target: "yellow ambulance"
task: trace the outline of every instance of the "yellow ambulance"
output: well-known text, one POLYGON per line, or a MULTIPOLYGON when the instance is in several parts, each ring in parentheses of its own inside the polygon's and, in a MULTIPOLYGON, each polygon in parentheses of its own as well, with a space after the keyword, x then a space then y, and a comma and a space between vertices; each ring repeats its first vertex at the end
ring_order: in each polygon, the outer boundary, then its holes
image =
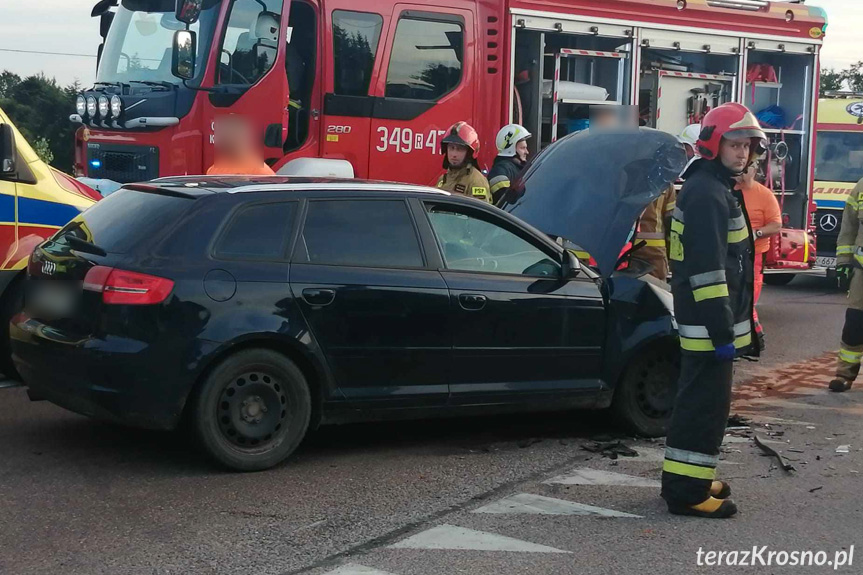
POLYGON ((836 242, 839 233, 845 201, 849 192, 863 176, 863 93, 850 97, 841 94, 819 100, 817 121, 816 152, 813 198, 817 205, 815 220, 817 232, 817 265, 829 269, 835 268, 836 258, 836 242))
POLYGON ((0 345, 0 372, 9 377, 16 376, 9 357, 9 320, 22 307, 23 281, 29 257, 34 248, 79 214, 101 198, 97 192, 43 162, 15 127, 2 109, 0 109, 0 259, 0 345))

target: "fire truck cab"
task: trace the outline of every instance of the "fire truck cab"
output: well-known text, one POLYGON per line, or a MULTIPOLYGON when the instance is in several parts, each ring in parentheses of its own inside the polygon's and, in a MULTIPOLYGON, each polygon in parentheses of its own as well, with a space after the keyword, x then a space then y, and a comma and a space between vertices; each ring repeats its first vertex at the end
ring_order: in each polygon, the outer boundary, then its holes
POLYGON ((495 156, 494 139, 499 127, 512 121, 524 124, 535 136, 530 141, 533 153, 566 134, 586 127, 590 105, 634 105, 639 109, 641 124, 676 134, 717 105, 730 101, 746 103, 763 119, 774 147, 780 144, 787 160, 772 159, 771 178, 780 172, 787 226, 805 231, 810 227, 812 167, 820 49, 827 24, 822 10, 799 3, 758 0, 438 0, 422 3, 399 0, 100 0, 92 14, 101 18, 103 36, 96 85, 80 94, 72 120, 81 123, 76 143, 77 174, 123 182, 205 172, 213 161, 214 119, 221 114, 242 114, 255 125, 263 156, 279 173, 292 173, 301 158, 325 171, 329 162, 348 164, 356 177, 430 184, 441 171, 440 139, 452 122, 465 119, 476 128, 482 140, 480 163, 488 167, 495 156))

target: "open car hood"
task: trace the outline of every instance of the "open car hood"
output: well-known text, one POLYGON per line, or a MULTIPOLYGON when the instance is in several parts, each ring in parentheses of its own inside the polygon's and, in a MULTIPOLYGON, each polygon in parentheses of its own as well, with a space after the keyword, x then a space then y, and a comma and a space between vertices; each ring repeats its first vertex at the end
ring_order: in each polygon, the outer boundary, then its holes
POLYGON ((594 258, 601 274, 606 277, 611 274, 636 221, 647 206, 673 184, 685 167, 687 158, 683 146, 670 134, 647 128, 624 130, 584 131, 566 137, 548 147, 530 164, 500 207, 549 235, 566 239, 586 250, 594 258))

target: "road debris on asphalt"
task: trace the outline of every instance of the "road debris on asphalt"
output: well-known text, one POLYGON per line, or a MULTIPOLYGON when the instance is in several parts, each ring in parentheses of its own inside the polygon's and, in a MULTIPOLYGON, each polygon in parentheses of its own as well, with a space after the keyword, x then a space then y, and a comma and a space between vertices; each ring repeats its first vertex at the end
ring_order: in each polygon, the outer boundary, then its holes
POLYGON ((627 457, 638 457, 639 453, 619 440, 614 441, 594 441, 588 444, 582 444, 581 449, 594 453, 597 453, 615 460, 620 456, 627 457))
POLYGON ((841 445, 837 447, 835 452, 838 454, 845 454, 850 453, 850 445, 841 445))
POLYGON ((819 486, 814 488, 813 488, 808 491, 811 493, 824 489, 823 488, 823 486, 819 486))
POLYGON ((727 424, 727 428, 742 427, 749 427, 751 423, 750 419, 744 416, 737 414, 733 414, 729 416, 727 424))
POLYGON ((795 467, 786 461, 780 453, 767 445, 755 434, 754 439, 756 444, 763 452, 776 458, 782 468, 787 472, 796 471, 795 467))

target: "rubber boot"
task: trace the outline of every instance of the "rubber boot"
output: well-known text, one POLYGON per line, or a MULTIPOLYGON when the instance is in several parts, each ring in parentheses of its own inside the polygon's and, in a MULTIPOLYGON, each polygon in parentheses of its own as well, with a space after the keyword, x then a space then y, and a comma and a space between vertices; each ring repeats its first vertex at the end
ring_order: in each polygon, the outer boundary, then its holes
POLYGON ((844 392, 850 390, 852 386, 852 382, 848 380, 841 377, 837 377, 829 383, 829 389, 834 392, 844 392))
POLYGON ((722 481, 713 480, 710 490, 710 496, 717 499, 727 499, 731 494, 731 489, 730 485, 722 481))
POLYGON ((734 502, 729 499, 718 499, 714 497, 710 497, 699 505, 689 506, 669 504, 668 508, 670 513, 677 515, 689 516, 713 519, 720 519, 729 518, 736 514, 738 510, 734 502))

